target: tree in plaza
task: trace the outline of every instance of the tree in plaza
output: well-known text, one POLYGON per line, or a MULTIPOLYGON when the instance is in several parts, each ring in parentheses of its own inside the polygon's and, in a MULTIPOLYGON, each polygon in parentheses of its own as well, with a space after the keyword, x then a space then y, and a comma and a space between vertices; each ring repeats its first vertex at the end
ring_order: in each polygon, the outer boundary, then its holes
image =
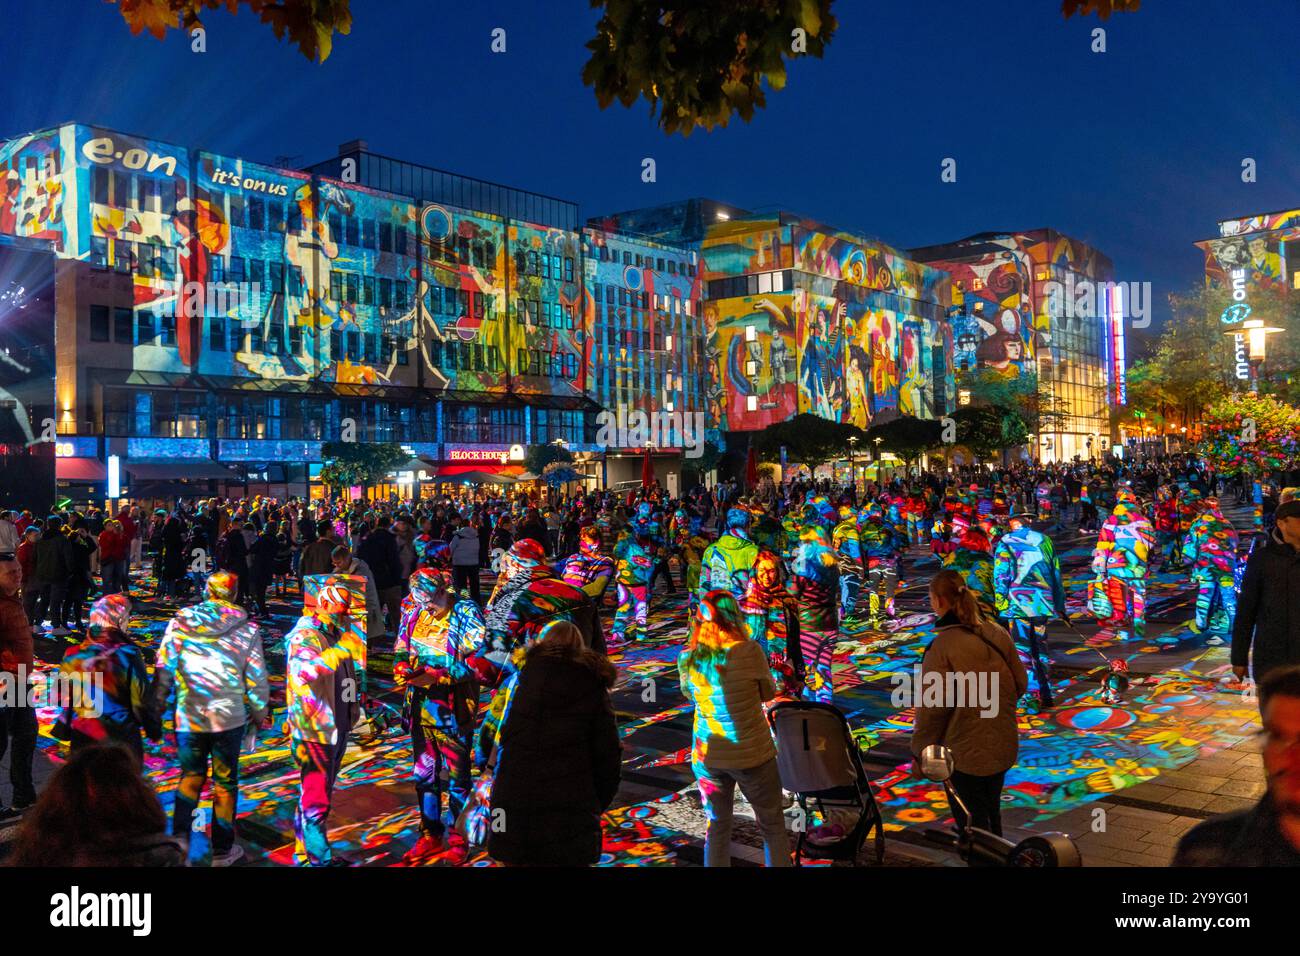
POLYGON ((382 480, 391 472, 409 459, 409 454, 397 443, 326 442, 321 451, 326 462, 321 470, 320 481, 328 487, 337 490, 358 486, 365 488, 382 480))
POLYGON ((1029 431, 1023 419, 1015 409, 986 405, 971 405, 959 409, 950 416, 956 424, 956 444, 964 446, 980 457, 987 458, 1005 449, 1025 444, 1029 437, 1029 431))
POLYGON ((879 449, 895 454, 903 460, 910 472, 912 464, 927 451, 940 443, 943 429, 941 422, 910 416, 901 416, 871 427, 866 431, 866 447, 873 447, 879 438, 879 449))
POLYGON ((541 476, 551 464, 571 465, 575 457, 566 447, 553 443, 530 445, 525 452, 524 463, 525 470, 531 474, 541 476))
POLYGON ((788 420, 771 426, 754 437, 754 446, 759 456, 768 461, 779 461, 780 447, 785 447, 790 460, 803 463, 812 468, 821 463, 847 457, 851 448, 850 437, 857 438, 860 447, 866 448, 866 432, 851 424, 834 422, 812 414, 801 413, 788 420))
POLYGON ((1210 405, 1203 414, 1203 438, 1198 447, 1199 454, 1226 475, 1245 474, 1255 476, 1300 467, 1300 409, 1282 402, 1270 395, 1238 393, 1222 397, 1210 405))
POLYGON ((108 0, 116 3, 132 34, 137 35, 146 30, 157 39, 164 39, 168 30, 182 29, 187 33, 202 25, 200 17, 203 12, 225 9, 234 14, 242 5, 271 28, 278 40, 288 37, 310 61, 324 62, 331 53, 334 33, 346 35, 351 31, 351 17, 349 0, 199 0, 108 0))
POLYGON ((969 391, 973 405, 984 405, 1014 410, 1024 424, 1028 434, 1055 430, 1066 418, 1064 403, 1051 392, 1050 385, 1041 385, 1038 375, 1032 371, 1021 371, 1019 375, 1010 376, 988 367, 965 370, 959 377, 958 388, 969 391))
POLYGON ((821 58, 838 25, 831 11, 833 0, 591 0, 592 6, 603 11, 594 38, 586 44, 592 55, 582 72, 583 83, 592 87, 602 110, 616 100, 628 107, 643 97, 665 132, 689 134, 693 129, 726 126, 734 114, 746 122, 766 104, 767 91, 784 89, 787 77, 786 60, 809 56, 821 58))

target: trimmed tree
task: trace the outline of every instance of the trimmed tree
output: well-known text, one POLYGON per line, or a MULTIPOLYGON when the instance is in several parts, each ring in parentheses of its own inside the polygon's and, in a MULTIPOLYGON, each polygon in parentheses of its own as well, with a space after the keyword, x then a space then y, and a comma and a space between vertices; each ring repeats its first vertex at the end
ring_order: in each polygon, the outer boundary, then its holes
POLYGON ((909 471, 914 463, 929 449, 939 444, 942 436, 942 426, 939 421, 908 416, 901 416, 884 423, 870 427, 866 433, 866 448, 873 448, 877 438, 881 439, 879 447, 896 455, 904 461, 909 471))
POLYGON ((397 443, 328 442, 321 448, 325 463, 321 470, 320 479, 323 484, 336 491, 357 486, 367 489, 372 485, 381 481, 397 467, 409 459, 409 454, 397 443))

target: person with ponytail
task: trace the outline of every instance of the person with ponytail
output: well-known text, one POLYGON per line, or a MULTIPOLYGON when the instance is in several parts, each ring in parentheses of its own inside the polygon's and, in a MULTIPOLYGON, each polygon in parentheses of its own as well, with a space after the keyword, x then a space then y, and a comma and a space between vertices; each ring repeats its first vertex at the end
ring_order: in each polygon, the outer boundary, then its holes
MULTIPOLYGON (((1000 797, 1006 771, 1015 765, 1018 754, 1016 702, 1028 687, 1028 675, 1006 630, 982 614, 976 596, 956 570, 943 569, 930 581, 930 604, 936 616, 936 633, 920 663, 920 679, 911 694, 915 712, 911 749, 918 757, 928 745, 943 744, 954 756, 953 787, 971 814, 972 826, 1001 834, 1000 797), (934 703, 931 687, 941 689, 940 700, 934 703)), ((952 811, 959 826, 965 825, 965 815, 955 806, 952 811)))
POLYGON ((677 663, 681 690, 695 705, 691 765, 700 786, 701 801, 707 820, 705 866, 730 866, 734 792, 737 784, 753 808, 764 840, 766 866, 791 866, 782 807, 782 795, 775 748, 761 705, 775 696, 777 689, 760 645, 747 637, 737 600, 729 591, 714 589, 702 595, 689 640, 677 663))

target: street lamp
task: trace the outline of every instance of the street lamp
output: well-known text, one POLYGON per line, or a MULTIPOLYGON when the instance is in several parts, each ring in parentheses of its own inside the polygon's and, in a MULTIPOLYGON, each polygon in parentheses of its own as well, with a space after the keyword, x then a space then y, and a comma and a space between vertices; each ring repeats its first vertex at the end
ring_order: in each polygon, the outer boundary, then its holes
POLYGON ((1261 319, 1247 319, 1238 325, 1225 330, 1223 334, 1233 336, 1238 343, 1238 377, 1245 377, 1240 374, 1240 365, 1243 358, 1247 361, 1249 368, 1248 374, 1251 392, 1258 391, 1258 374, 1266 358, 1267 336, 1282 331, 1279 327, 1267 326, 1261 319), (1241 347, 1244 343, 1244 356, 1241 347))
POLYGON ((850 467, 852 483, 856 494, 858 487, 858 474, 856 468, 856 446, 859 440, 858 436, 851 436, 847 439, 850 446, 850 467))

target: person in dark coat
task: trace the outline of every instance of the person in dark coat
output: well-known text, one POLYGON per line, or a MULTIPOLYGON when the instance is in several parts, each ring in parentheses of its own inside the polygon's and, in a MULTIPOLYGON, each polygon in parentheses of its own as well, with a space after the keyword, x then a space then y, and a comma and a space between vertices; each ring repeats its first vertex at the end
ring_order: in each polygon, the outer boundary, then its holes
MULTIPOLYGON (((1279 506, 1275 514, 1275 526, 1267 543, 1261 548, 1254 549, 1244 571, 1232 635, 1231 658, 1234 673, 1240 681, 1245 678, 1249 663, 1256 684, 1260 686, 1268 672, 1277 667, 1300 664, 1300 501, 1289 501, 1279 506)), ((1261 708, 1265 702, 1260 695, 1261 708)))
POLYGON ((1249 866, 1300 866, 1300 694, 1300 665, 1273 669, 1263 676, 1260 687, 1263 723, 1263 745, 1261 752, 1268 791, 1254 807, 1206 820, 1187 832, 1180 841, 1172 866, 1234 867, 1249 866))
POLYGON ((374 577, 380 603, 387 613, 389 632, 395 634, 400 623, 402 592, 401 586, 403 581, 397 540, 390 529, 392 521, 389 515, 381 515, 374 530, 369 533, 355 550, 356 557, 365 562, 369 566, 374 577))
POLYGON ((527 650, 521 670, 501 692, 509 695, 497 740, 497 765, 491 795, 491 810, 503 812, 506 825, 489 833, 488 855, 507 865, 578 866, 595 864, 602 853, 601 816, 610 806, 618 790, 621 768, 621 745, 609 692, 617 672, 605 656, 585 647, 581 631, 569 621, 556 621, 543 630, 538 641, 527 650))
POLYGON ((251 562, 251 579, 252 595, 255 611, 260 617, 269 617, 270 613, 267 603, 267 592, 274 578, 279 549, 278 528, 275 522, 268 522, 255 540, 250 550, 251 562))
POLYGON ((174 514, 166 519, 162 531, 162 546, 158 576, 160 596, 170 599, 176 596, 176 583, 187 574, 187 566, 185 548, 185 533, 181 520, 174 514))

